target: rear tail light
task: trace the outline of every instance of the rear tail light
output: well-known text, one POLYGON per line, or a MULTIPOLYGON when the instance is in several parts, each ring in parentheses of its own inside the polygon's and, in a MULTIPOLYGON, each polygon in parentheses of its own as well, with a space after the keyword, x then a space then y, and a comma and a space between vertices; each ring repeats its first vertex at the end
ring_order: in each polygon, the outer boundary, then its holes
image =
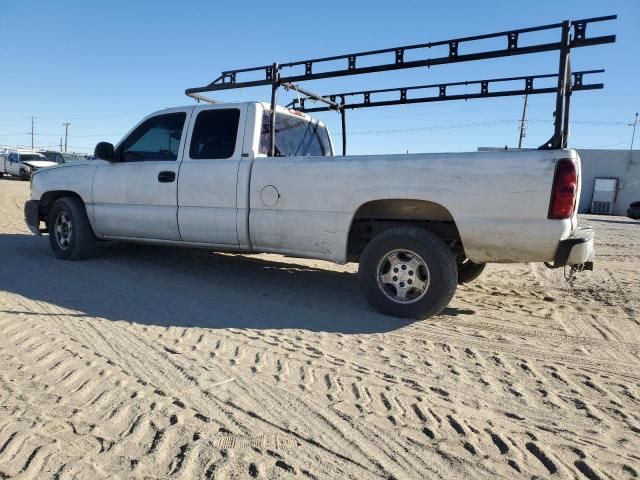
POLYGON ((576 201, 578 185, 578 178, 576 166, 573 160, 567 159, 562 159, 557 162, 554 177, 550 204, 548 216, 549 219, 570 219, 573 215, 576 201))

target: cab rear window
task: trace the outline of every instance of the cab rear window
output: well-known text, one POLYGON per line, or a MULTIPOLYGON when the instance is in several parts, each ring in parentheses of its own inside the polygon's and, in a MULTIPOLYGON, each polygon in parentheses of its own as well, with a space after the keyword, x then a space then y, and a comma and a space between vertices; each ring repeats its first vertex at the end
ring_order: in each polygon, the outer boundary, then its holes
MULTIPOLYGON (((328 133, 326 128, 316 120, 312 120, 284 114, 276 114, 275 149, 275 156, 332 156, 332 151, 328 133)), ((259 152, 263 154, 269 154, 270 134, 270 112, 264 112, 262 122, 259 152)))

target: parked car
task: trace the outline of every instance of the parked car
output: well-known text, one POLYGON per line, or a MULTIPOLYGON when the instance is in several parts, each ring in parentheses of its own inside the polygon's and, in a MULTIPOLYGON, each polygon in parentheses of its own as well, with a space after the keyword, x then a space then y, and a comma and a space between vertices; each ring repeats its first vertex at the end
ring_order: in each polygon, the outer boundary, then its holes
POLYGON ((627 213, 628 216, 633 219, 640 219, 640 201, 636 201, 631 203, 628 208, 627 213))
POLYGON ((43 154, 48 160, 57 164, 67 163, 86 159, 86 156, 77 154, 47 150, 38 152, 43 154))
POLYGON ((474 278, 473 268, 482 269, 487 262, 553 262, 554 266, 577 265, 592 269, 594 234, 592 228, 579 226, 575 208, 579 197, 580 158, 574 149, 428 154, 333 156, 334 149, 326 126, 306 114, 276 107, 275 157, 269 157, 270 105, 261 102, 188 106, 159 111, 142 120, 116 147, 103 141, 95 149, 96 160, 63 164, 36 172, 32 177, 31 198, 25 205, 25 220, 34 234, 49 233, 50 246, 57 258, 73 260, 91 257, 97 240, 116 240, 244 252, 272 252, 337 262, 360 261, 359 276, 366 298, 382 312, 400 317, 423 318, 439 313, 452 299, 459 279, 458 264, 464 269, 462 281, 474 278))
POLYGON ((65 160, 62 153, 57 151, 47 150, 43 150, 38 153, 40 153, 45 156, 48 161, 54 162, 57 164, 65 163, 65 160))
POLYGON ((5 174, 16 177, 18 177, 23 180, 28 180, 33 172, 39 169, 55 165, 55 162, 48 161, 46 157, 40 153, 28 150, 17 150, 7 152, 0 157, 0 178, 5 174))
POLYGON ((64 163, 68 163, 77 161, 81 161, 90 160, 91 156, 83 154, 73 153, 63 153, 64 163))

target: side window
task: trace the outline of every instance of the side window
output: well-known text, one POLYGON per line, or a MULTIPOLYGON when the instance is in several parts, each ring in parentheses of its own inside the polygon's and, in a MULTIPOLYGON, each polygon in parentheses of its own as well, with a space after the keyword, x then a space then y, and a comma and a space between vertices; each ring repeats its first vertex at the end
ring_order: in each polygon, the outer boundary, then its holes
POLYGON ((234 154, 239 124, 240 111, 237 109, 214 109, 201 111, 197 116, 191 140, 190 151, 190 158, 195 159, 223 159, 230 158, 234 154))
POLYGON ((177 159, 178 151, 186 117, 186 112, 177 112, 152 117, 141 124, 124 140, 118 149, 121 161, 128 162, 159 160, 173 161, 177 159))

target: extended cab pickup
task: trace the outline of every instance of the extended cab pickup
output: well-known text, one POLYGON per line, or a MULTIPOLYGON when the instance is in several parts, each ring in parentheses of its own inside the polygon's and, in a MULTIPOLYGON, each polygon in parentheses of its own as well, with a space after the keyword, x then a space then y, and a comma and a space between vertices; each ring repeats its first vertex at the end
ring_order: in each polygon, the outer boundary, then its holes
POLYGON ((59 165, 36 172, 32 177, 30 200, 25 205, 25 220, 35 235, 48 232, 53 253, 59 258, 72 260, 90 257, 98 240, 117 240, 242 252, 272 252, 339 262, 359 261, 361 285, 368 300, 381 311, 396 316, 423 318, 439 313, 453 297, 457 284, 476 278, 488 262, 547 262, 555 267, 567 266, 592 267, 594 235, 589 227, 578 227, 576 209, 580 187, 580 159, 574 150, 503 151, 463 153, 333 156, 333 146, 325 125, 307 115, 280 107, 276 110, 275 157, 269 157, 270 105, 255 102, 188 106, 159 111, 143 119, 117 146, 102 142, 96 148, 96 160, 59 165))

